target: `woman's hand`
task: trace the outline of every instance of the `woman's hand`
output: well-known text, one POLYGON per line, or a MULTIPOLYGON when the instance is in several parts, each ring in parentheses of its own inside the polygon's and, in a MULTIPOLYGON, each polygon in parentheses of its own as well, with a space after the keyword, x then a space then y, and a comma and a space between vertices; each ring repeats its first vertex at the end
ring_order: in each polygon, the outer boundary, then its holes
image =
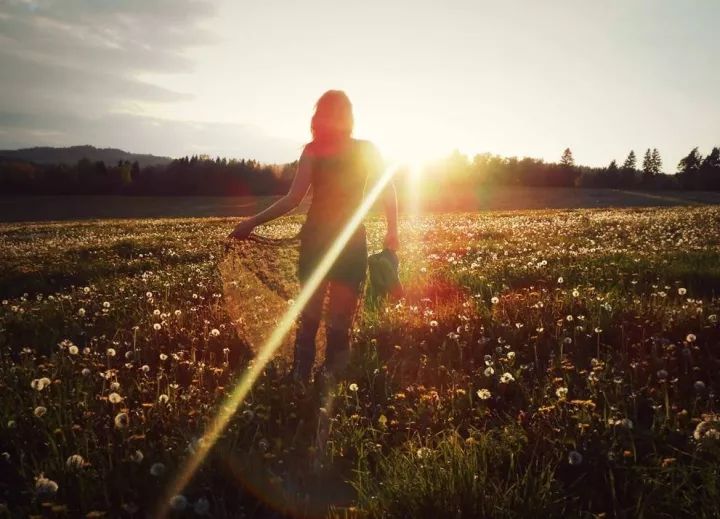
POLYGON ((234 229, 228 236, 229 239, 243 240, 247 239, 255 227, 255 225, 248 219, 239 223, 234 229))
POLYGON ((399 240, 397 232, 388 232, 385 237, 384 242, 384 248, 394 251, 397 251, 399 247, 399 240))

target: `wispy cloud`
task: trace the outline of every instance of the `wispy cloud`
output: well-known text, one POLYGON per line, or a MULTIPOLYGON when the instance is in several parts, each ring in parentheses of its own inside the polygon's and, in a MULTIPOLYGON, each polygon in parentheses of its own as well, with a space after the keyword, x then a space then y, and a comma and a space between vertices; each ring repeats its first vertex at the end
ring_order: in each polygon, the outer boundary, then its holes
POLYGON ((192 71, 193 63, 187 52, 194 47, 214 44, 214 35, 202 26, 215 15, 215 7, 211 2, 194 0, 131 0, 121 1, 75 0, 9 0, 0 5, 0 122, 0 148, 34 145, 64 145, 88 143, 177 156, 186 153, 204 153, 234 156, 253 156, 263 160, 281 157, 293 158, 296 153, 293 143, 273 139, 252 126, 172 121, 127 112, 127 107, 142 103, 169 103, 186 100, 190 97, 187 93, 168 89, 140 79, 143 74, 186 73, 192 71))

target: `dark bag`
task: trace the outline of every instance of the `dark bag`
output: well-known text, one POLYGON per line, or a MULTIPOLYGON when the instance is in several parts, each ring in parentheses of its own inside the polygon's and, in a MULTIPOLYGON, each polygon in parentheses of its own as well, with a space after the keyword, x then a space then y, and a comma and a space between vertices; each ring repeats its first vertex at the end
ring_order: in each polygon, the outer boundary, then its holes
POLYGON ((369 282, 369 297, 373 302, 377 302, 382 299, 391 296, 394 298, 400 298, 403 294, 403 288, 398 276, 399 266, 399 261, 397 255, 393 250, 385 249, 378 253, 368 256, 369 282))

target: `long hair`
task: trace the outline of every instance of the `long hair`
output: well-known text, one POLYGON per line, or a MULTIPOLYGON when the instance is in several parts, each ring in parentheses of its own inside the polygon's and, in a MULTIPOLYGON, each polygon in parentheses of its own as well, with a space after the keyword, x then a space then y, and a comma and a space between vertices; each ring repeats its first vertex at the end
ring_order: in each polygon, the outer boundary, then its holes
POLYGON ((329 90, 320 97, 315 106, 315 112, 311 121, 311 131, 314 144, 326 144, 338 142, 350 138, 353 130, 354 120, 352 110, 352 105, 347 95, 342 90, 329 90))

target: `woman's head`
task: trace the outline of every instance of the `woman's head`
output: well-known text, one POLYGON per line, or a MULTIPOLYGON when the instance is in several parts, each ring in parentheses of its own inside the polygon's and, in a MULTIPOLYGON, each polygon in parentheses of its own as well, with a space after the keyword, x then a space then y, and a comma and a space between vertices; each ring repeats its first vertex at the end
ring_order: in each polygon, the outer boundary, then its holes
POLYGON ((315 112, 311 121, 311 130, 314 143, 322 143, 335 142, 347 139, 351 136, 354 122, 351 103, 345 92, 338 90, 329 90, 323 94, 317 102, 315 108, 315 112))

